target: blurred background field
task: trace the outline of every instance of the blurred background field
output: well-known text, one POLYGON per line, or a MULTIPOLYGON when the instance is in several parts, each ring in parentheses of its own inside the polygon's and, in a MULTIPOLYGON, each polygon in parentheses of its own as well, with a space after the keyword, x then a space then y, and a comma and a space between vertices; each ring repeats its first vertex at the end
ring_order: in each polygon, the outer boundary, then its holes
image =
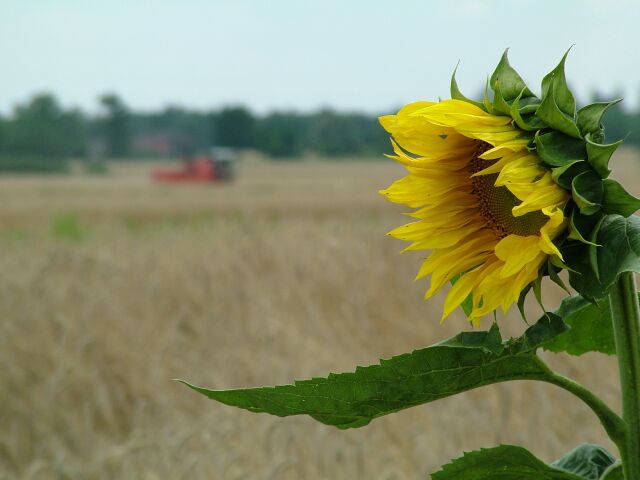
MULTIPOLYGON (((586 408, 555 387, 528 383, 497 385, 379 419, 362 429, 343 432, 302 417, 279 419, 217 405, 171 380, 178 377, 215 388, 273 384, 350 369, 441 340, 465 326, 460 313, 439 326, 440 299, 423 303, 424 282, 411 283, 419 255, 399 254, 400 244, 382 234, 398 222, 400 210, 375 193, 402 172, 390 162, 302 162, 291 165, 246 158, 234 183, 198 186, 154 185, 148 181, 146 164, 119 163, 110 176, 86 179, 79 175, 0 177, 0 244, 2 251, 0 286, 0 368, 3 386, 0 393, 0 478, 51 479, 76 478, 343 479, 368 478, 385 479, 422 478, 461 451, 502 443, 523 444, 548 461, 585 439, 611 447, 597 421, 586 408)), ((595 388, 607 401, 617 402, 617 374, 613 359, 593 354, 583 359, 548 355, 556 367, 595 388)), ((639 178, 637 153, 626 149, 615 159, 625 180, 639 178)), ((516 314, 501 322, 505 333, 518 334, 525 326, 516 314)), ((551 309, 561 296, 548 292, 545 301, 551 309)), ((530 304, 532 317, 540 308, 530 304)))

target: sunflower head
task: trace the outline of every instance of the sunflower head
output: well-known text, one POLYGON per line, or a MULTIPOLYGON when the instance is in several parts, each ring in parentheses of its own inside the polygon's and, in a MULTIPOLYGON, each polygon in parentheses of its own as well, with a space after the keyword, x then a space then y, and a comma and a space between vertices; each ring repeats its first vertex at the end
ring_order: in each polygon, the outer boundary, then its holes
POLYGON ((454 283, 445 300, 443 319, 461 304, 473 322, 500 308, 505 311, 516 302, 520 306, 531 287, 539 287, 541 278, 546 275, 561 284, 557 272, 573 262, 572 271, 580 275, 590 274, 583 269, 581 247, 594 244, 591 240, 603 215, 613 213, 629 216, 640 205, 617 182, 607 179, 609 158, 621 142, 605 145, 601 118, 607 108, 617 102, 595 103, 577 110, 574 98, 567 86, 564 71, 565 58, 543 79, 540 98, 533 94, 509 63, 506 52, 489 80, 482 101, 471 100, 462 95, 453 76, 451 82, 451 99, 435 102, 420 101, 405 106, 397 114, 380 117, 381 125, 390 133, 394 154, 388 156, 406 166, 409 174, 381 192, 390 200, 416 209, 409 214, 415 220, 391 231, 390 236, 410 242, 406 250, 431 250, 420 269, 417 278, 431 276, 427 299, 450 282, 454 283))

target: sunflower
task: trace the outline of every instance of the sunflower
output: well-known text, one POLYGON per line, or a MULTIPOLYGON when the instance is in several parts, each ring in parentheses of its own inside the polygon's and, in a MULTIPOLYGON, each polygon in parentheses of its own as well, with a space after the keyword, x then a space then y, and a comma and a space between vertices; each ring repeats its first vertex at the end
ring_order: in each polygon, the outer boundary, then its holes
POLYGON ((431 250, 420 269, 416 279, 431 275, 430 286, 424 298, 431 297, 451 281, 457 279, 446 296, 442 320, 469 297, 471 301, 470 320, 477 324, 480 318, 501 307, 504 312, 519 299, 521 293, 539 277, 541 270, 550 257, 562 261, 562 254, 553 241, 567 229, 568 221, 563 212, 571 194, 554 181, 551 170, 530 147, 535 134, 519 129, 511 116, 490 114, 479 106, 468 101, 452 99, 438 102, 415 102, 404 107, 395 115, 382 116, 379 122, 390 135, 395 155, 388 155, 405 166, 409 174, 381 192, 391 201, 417 209, 408 215, 416 220, 393 230, 388 235, 412 243, 404 250, 431 250))

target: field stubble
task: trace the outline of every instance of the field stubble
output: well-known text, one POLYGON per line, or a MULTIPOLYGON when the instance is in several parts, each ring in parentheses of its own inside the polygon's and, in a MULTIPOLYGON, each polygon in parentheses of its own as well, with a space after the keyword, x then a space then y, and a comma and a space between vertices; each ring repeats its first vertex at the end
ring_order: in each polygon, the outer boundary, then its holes
MULTIPOLYGON (((362 429, 340 431, 303 417, 280 419, 220 406, 170 380, 179 377, 207 386, 221 388, 275 384, 353 368, 441 340, 466 326, 458 312, 441 327, 438 322, 442 298, 423 303, 424 282, 412 283, 420 255, 398 255, 402 244, 382 234, 401 221, 400 210, 376 194, 402 171, 389 163, 315 163, 291 164, 245 163, 235 184, 210 186, 162 186, 149 184, 143 166, 121 165, 105 178, 0 178, 0 243, 2 250, 0 349, 0 479, 206 478, 211 479, 420 479, 463 451, 505 443, 523 444, 545 460, 551 460, 585 440, 613 448, 590 410, 556 387, 526 382, 496 385, 378 419, 362 429)), ((590 385, 617 408, 617 372, 614 360, 597 354, 578 358, 545 355, 556 368, 590 385)), ((620 177, 637 178, 636 156, 626 151, 618 156, 620 177)), ((518 334, 526 325, 512 313, 501 321, 505 333, 518 334)), ((561 295, 556 291, 545 296, 552 309, 561 295)), ((532 317, 540 311, 529 304, 532 317)))

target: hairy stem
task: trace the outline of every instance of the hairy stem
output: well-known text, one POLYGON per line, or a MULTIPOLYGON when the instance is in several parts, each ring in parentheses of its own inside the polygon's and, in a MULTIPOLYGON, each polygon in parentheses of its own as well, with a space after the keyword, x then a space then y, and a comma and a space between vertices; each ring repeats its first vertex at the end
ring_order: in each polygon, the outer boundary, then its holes
POLYGON ((638 302, 636 282, 633 273, 623 273, 611 289, 609 296, 620 375, 622 396, 623 418, 625 425, 624 441, 620 450, 625 480, 640 480, 640 311, 638 302))
POLYGON ((539 360, 548 370, 548 374, 544 379, 545 382, 558 386, 571 393, 583 401, 597 416, 611 440, 621 449, 624 444, 625 426, 622 418, 613 411, 606 403, 590 390, 577 382, 552 371, 546 364, 539 360))

